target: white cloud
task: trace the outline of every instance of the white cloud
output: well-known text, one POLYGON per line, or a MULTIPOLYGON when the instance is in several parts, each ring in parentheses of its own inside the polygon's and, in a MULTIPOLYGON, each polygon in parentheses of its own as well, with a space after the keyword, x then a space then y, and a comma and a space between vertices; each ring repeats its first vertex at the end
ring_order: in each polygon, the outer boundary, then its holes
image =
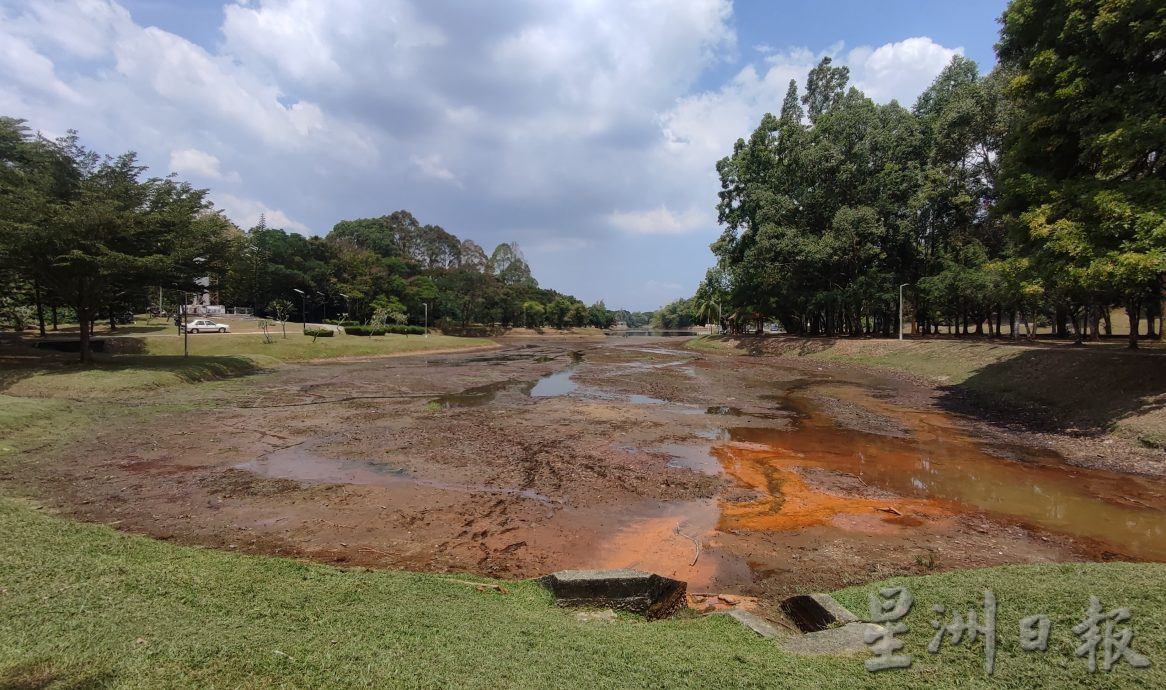
POLYGON ((876 101, 885 103, 895 99, 908 108, 956 54, 962 54, 963 48, 947 49, 924 36, 875 47, 857 47, 843 54, 844 45, 838 42, 818 54, 805 47, 795 47, 766 55, 763 72, 748 64, 720 89, 684 96, 660 116, 661 139, 655 153, 658 169, 670 171, 673 178, 688 185, 688 189, 701 188, 709 190, 709 208, 715 203, 716 178, 713 162, 731 153, 734 140, 747 136, 755 129, 764 112, 778 112, 790 80, 797 80, 802 95, 807 74, 823 57, 831 56, 837 64, 847 66, 851 72, 851 82, 876 101))
POLYGON ((928 87, 938 74, 951 60, 953 56, 963 54, 963 47, 950 49, 936 43, 928 37, 915 37, 883 45, 873 49, 865 46, 852 49, 847 55, 845 62, 850 66, 853 83, 876 102, 888 102, 893 99, 897 100, 905 107, 910 108, 919 94, 928 87))
POLYGON ((286 213, 279 209, 273 208, 257 200, 239 197, 228 193, 212 193, 211 196, 218 207, 225 211, 226 215, 240 227, 247 228, 255 226, 262 216, 268 227, 282 229, 303 234, 313 234, 308 226, 289 217, 286 213))
POLYGON ((233 171, 225 174, 221 171, 219 159, 213 155, 195 148, 173 149, 170 154, 169 165, 171 172, 196 175, 211 180, 239 182, 239 175, 233 171))
POLYGON ((714 226, 715 222, 711 220, 707 214, 694 206, 679 215, 663 206, 653 209, 636 212, 612 212, 609 217, 610 223, 616 228, 633 234, 654 235, 669 235, 682 234, 714 226))
MULTIPOLYGON (((33 128, 58 134, 77 127, 85 143, 102 152, 140 151, 145 164, 215 183, 212 196, 244 228, 265 214, 269 224, 303 232, 325 229, 342 218, 380 215, 401 208, 487 247, 512 239, 532 248, 567 291, 591 284, 594 275, 587 267, 625 255, 618 242, 659 238, 670 257, 706 266, 718 186, 714 162, 731 152, 734 140, 751 132, 764 112, 778 109, 790 78, 800 81, 824 53, 851 67, 852 81, 881 102, 895 97, 907 106, 955 52, 923 36, 872 47, 783 48, 772 38, 739 55, 729 0, 565 0, 560 3, 433 3, 416 0, 238 0, 223 7, 221 35, 198 42, 140 23, 115 0, 0 1, 0 113, 27 118, 33 128), (742 59, 732 78, 708 90, 694 88, 713 66, 742 59)), ((630 269, 623 289, 636 297, 646 277, 630 269)))
POLYGON ((29 96, 39 99, 60 100, 74 106, 81 105, 85 99, 72 88, 58 78, 53 62, 39 51, 25 38, 5 31, 3 22, 0 22, 0 72, 5 73, 13 83, 9 86, 29 96))
POLYGON ((462 186, 456 175, 442 163, 442 157, 438 154, 426 156, 412 156, 411 161, 416 168, 425 176, 453 183, 458 186, 462 186))

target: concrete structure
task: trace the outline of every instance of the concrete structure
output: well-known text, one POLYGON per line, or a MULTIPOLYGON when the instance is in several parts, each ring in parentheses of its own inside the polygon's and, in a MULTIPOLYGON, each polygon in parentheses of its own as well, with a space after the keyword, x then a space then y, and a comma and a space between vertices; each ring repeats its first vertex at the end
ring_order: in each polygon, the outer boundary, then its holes
POLYGON ((660 618, 669 616, 679 607, 684 605, 687 583, 646 572, 625 569, 604 571, 586 570, 560 571, 544 577, 540 582, 550 591, 560 606, 583 606, 619 609, 640 613, 649 618, 660 618))

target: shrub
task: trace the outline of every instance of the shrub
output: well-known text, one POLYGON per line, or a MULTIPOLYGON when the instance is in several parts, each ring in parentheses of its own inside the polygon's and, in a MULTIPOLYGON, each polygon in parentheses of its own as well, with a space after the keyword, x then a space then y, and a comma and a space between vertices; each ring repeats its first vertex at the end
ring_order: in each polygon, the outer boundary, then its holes
POLYGON ((336 332, 330 329, 316 328, 304 329, 304 335, 314 337, 333 337, 336 332))
POLYGON ((414 326, 394 325, 352 326, 346 326, 345 330, 348 335, 361 336, 380 336, 388 334, 417 335, 425 335, 425 329, 420 326, 414 326))
POLYGON ((373 326, 345 326, 346 335, 359 336, 384 335, 383 327, 373 326))

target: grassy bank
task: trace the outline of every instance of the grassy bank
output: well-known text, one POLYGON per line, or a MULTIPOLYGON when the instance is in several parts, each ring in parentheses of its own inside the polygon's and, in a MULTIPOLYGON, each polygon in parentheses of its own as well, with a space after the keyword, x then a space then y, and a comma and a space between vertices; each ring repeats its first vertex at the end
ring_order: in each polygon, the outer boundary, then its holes
POLYGON ((38 397, 92 398, 183 383, 194 383, 235 377, 248 374, 286 362, 298 363, 329 359, 407 354, 431 351, 448 351, 493 345, 492 341, 475 338, 460 338, 437 335, 426 337, 392 335, 372 338, 349 336, 313 339, 296 331, 285 339, 277 333, 269 343, 260 335, 236 335, 204 334, 190 336, 189 345, 190 356, 183 356, 183 339, 179 337, 119 338, 107 342, 111 353, 96 354, 93 366, 79 365, 76 355, 34 349, 26 345, 6 347, 0 354, 0 391, 11 396, 38 397))
MULTIPOLYGON (((427 337, 419 336, 391 335, 367 337, 341 335, 327 338, 314 338, 301 334, 298 324, 294 330, 289 328, 286 339, 278 330, 273 332, 271 343, 266 342, 262 336, 249 334, 241 335, 201 334, 189 336, 189 347, 192 354, 219 356, 267 357, 286 362, 302 362, 326 359, 402 354, 435 350, 452 350, 493 345, 493 341, 482 338, 456 337, 432 334, 427 337)), ((182 355, 183 339, 179 337, 156 337, 140 339, 148 355, 182 355)))
POLYGON ((689 347, 700 350, 828 361, 899 371, 928 379, 937 384, 950 387, 989 409, 1020 414, 1039 425, 1062 431, 1106 432, 1153 447, 1166 447, 1166 353, 1157 349, 1131 353, 1117 346, 1075 348, 1067 345, 1018 345, 982 340, 904 340, 767 337, 718 338, 702 337, 689 342, 689 347))
MULTIPOLYGON (((703 687, 1023 687, 1060 685, 1161 687, 1166 681, 1166 592, 1159 585, 1166 566, 1101 564, 1007 568, 905 579, 919 602, 908 621, 913 631, 904 637, 916 665, 908 671, 869 675, 858 658, 793 657, 724 617, 646 623, 630 616, 611 623, 586 623, 552 605, 547 594, 532 583, 505 583, 506 594, 453 582, 465 577, 355 570, 177 546, 52 517, 19 501, 0 499, 0 687, 703 687), (1157 664, 1149 670, 1118 669, 1110 676, 1089 677, 1082 661, 1071 656, 1069 627, 1081 617, 1092 593, 1112 607, 1126 605, 1133 611, 1134 647, 1157 664), (925 653, 931 603, 965 607, 975 604, 984 586, 993 588, 1001 602, 996 676, 985 679, 979 647, 946 649, 936 658, 925 653), (1014 630, 1021 614, 1046 612, 1054 620, 1054 644, 1045 655, 1020 653, 1014 630)), ((849 607, 862 611, 869 586, 840 594, 849 607)))

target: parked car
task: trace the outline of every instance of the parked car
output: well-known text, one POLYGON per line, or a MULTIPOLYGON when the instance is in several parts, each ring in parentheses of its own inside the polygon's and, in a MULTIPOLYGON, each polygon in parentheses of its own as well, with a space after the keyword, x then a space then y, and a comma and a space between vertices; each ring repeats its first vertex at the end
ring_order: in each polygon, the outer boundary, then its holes
POLYGON ((218 323, 208 319, 198 319, 188 323, 185 328, 189 333, 194 334, 201 332, 213 332, 226 333, 230 331, 230 327, 226 324, 218 323))

